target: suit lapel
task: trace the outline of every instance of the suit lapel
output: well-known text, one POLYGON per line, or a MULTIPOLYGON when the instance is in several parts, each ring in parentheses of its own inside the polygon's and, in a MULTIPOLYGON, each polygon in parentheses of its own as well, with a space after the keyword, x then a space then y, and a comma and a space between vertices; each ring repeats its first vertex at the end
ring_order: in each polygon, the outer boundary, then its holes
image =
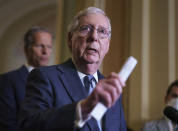
POLYGON ((18 72, 20 77, 24 84, 25 85, 27 80, 28 74, 28 70, 27 69, 23 64, 23 66, 19 68, 18 72))
POLYGON ((104 76, 98 71, 97 70, 98 76, 98 80, 104 79, 104 76))
MULTIPOLYGON (((86 92, 82 83, 79 77, 76 69, 73 63, 72 62, 71 58, 70 60, 69 60, 65 63, 59 66, 58 65, 58 70, 62 72, 63 73, 59 75, 59 80, 60 78, 64 85, 64 86, 66 89, 68 93, 74 101, 78 101, 87 97, 87 92, 86 92)), ((99 131, 99 129, 97 125, 97 122, 94 120, 89 120, 87 123, 87 124, 91 130, 94 129, 99 131)), ((104 78, 104 77, 98 70, 98 78, 99 80, 104 78)))
POLYGON ((87 97, 86 91, 85 91, 82 83, 79 77, 76 69, 73 63, 72 62, 71 58, 70 60, 69 60, 65 63, 59 66, 58 67, 59 70, 63 72, 61 73, 63 74, 59 75, 59 79, 61 79, 63 83, 66 90, 71 97, 74 101, 78 101, 87 97))

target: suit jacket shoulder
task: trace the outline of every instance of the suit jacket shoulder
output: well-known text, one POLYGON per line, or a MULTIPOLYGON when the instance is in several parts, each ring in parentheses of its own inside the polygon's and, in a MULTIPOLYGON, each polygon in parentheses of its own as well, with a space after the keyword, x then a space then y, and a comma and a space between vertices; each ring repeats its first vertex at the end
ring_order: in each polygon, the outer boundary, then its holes
POLYGON ((17 122, 17 113, 19 109, 20 104, 24 98, 25 94, 25 88, 28 72, 25 66, 23 66, 15 70, 0 75, 0 130, 4 130, 7 129, 15 131, 16 130, 17 122))
POLYGON ((11 86, 15 87, 23 85, 23 87, 26 83, 27 78, 28 74, 28 71, 26 67, 25 66, 21 66, 21 67, 15 70, 5 73, 0 75, 0 77, 2 84, 1 83, 0 88, 4 88, 4 87, 8 88, 9 86, 13 87, 11 86))
POLYGON ((1 95, 6 94, 8 94, 9 97, 11 93, 11 97, 12 96, 16 98, 13 99, 16 100, 16 101, 18 105, 20 101, 21 102, 24 97, 25 93, 25 88, 28 75, 28 71, 26 67, 24 65, 19 68, 15 70, 0 75, 0 84, 1 82, 0 87, 1 93, 4 93, 1 95), (11 92, 11 90, 12 91, 12 95, 11 92))
POLYGON ((145 124, 142 131, 168 131, 169 129, 168 123, 167 122, 165 118, 163 116, 163 118, 156 120, 151 121, 146 123, 145 124))

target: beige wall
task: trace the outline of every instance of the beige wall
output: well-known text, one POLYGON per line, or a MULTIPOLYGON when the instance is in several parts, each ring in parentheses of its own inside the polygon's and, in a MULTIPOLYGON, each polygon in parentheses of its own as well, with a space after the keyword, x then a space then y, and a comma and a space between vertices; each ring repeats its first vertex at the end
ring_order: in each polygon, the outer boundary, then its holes
MULTIPOLYGON (((130 54, 134 55, 139 61, 138 65, 134 73, 131 77, 129 83, 129 89, 130 87, 129 96, 129 110, 128 123, 132 128, 136 130, 140 130, 144 122, 149 120, 156 119, 160 118, 162 115, 162 111, 164 107, 164 98, 166 90, 171 81, 178 78, 176 72, 177 68, 175 63, 177 58, 176 53, 171 52, 176 52, 177 46, 178 41, 174 41, 175 37, 173 37, 175 34, 174 28, 176 28, 177 22, 173 21, 175 16, 169 13, 174 6, 176 7, 176 5, 168 6, 172 0, 138 0, 136 1, 131 1, 131 18, 130 22, 131 26, 130 43, 130 54), (171 27, 173 26, 174 22, 176 23, 173 29, 171 27)), ((174 12, 176 16, 178 12, 174 12)))
POLYGON ((116 0, 109 0, 111 1, 106 1, 105 11, 106 11, 111 21, 112 29, 111 40, 110 44, 110 48, 109 52, 105 58, 104 60, 103 67, 103 73, 106 75, 110 75, 108 74, 112 71, 118 72, 122 65, 124 61, 123 62, 124 58, 125 36, 125 16, 125 3, 123 0, 119 0, 115 1, 116 0), (114 3, 116 4, 113 4, 114 3))
MULTIPOLYGON (((175 29, 176 31, 175 36, 178 36, 178 1, 177 0, 175 1, 175 5, 176 9, 175 7, 176 14, 175 12, 175 27, 176 25, 175 29)), ((178 37, 176 37, 175 40, 176 40, 175 45, 175 53, 176 59, 175 57, 176 65, 174 66, 178 67, 178 59, 177 61, 178 57, 178 37)), ((178 68, 176 68, 176 78, 178 78, 178 68)))

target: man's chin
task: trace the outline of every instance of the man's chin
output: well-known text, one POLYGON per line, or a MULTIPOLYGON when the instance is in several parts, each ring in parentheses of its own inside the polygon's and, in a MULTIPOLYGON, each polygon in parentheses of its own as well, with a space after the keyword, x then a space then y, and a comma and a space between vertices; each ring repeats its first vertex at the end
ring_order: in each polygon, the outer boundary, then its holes
POLYGON ((98 59, 85 59, 85 62, 88 64, 95 64, 99 62, 98 59))
POLYGON ((40 66, 48 66, 48 62, 42 62, 41 61, 40 66))

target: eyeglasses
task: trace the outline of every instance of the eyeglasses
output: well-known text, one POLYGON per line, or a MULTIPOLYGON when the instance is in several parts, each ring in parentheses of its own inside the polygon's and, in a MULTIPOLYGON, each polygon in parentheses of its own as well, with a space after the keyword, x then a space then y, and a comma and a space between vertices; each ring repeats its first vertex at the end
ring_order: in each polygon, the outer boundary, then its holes
POLYGON ((81 36, 86 36, 90 34, 96 29, 97 31, 98 37, 101 38, 101 39, 110 37, 111 31, 108 29, 110 28, 106 28, 101 26, 97 27, 97 28, 91 25, 84 25, 80 26, 78 30, 81 36))

